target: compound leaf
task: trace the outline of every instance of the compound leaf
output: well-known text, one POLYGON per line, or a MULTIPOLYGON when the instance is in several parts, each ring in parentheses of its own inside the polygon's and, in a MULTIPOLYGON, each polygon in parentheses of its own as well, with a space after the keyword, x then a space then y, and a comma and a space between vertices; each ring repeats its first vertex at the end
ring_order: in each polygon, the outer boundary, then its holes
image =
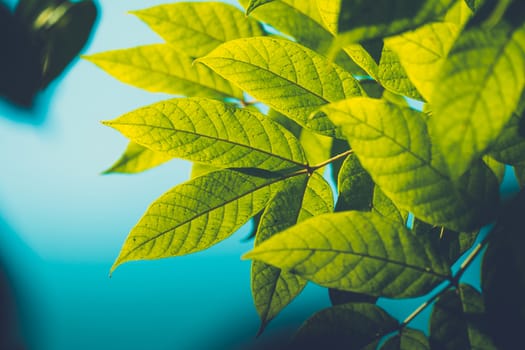
POLYGON ((266 37, 239 39, 222 45, 198 61, 204 63, 225 78, 237 85, 252 96, 294 120, 301 125, 314 131, 330 136, 338 135, 334 125, 325 117, 309 119, 310 114, 324 104, 343 99, 347 97, 361 95, 362 91, 359 85, 352 75, 329 61, 324 57, 298 44, 289 41, 266 37))
POLYGON ((487 149, 496 139, 516 108, 525 84, 525 25, 513 31, 504 23, 490 29, 474 28, 462 33, 457 40, 441 70, 432 98, 433 106, 433 116, 430 121, 433 140, 439 145, 445 157, 449 172, 453 178, 457 178, 467 170, 475 160, 480 158, 487 149))
POLYGON ((469 231, 480 226, 491 210, 478 201, 478 196, 491 192, 498 181, 485 173, 488 169, 476 170, 464 178, 462 186, 454 185, 445 172, 441 154, 432 145, 429 138, 423 113, 381 100, 358 97, 325 106, 322 110, 327 113, 333 122, 342 128, 342 132, 346 135, 361 163, 384 193, 389 198, 400 208, 413 213, 417 217, 434 225, 445 226, 458 231, 469 231), (487 192, 481 192, 475 186, 475 181, 480 185, 487 186, 487 192))
POLYGON ((232 170, 227 169, 213 172, 196 178, 173 188, 152 203, 143 216, 129 234, 118 257, 112 267, 111 271, 124 262, 136 260, 149 260, 184 255, 205 249, 225 239, 263 208, 274 194, 285 186, 289 178, 293 179, 292 175, 268 177, 255 176, 232 170))
POLYGON ((316 216, 272 237, 247 254, 246 258, 264 261, 269 264, 299 275, 322 286, 377 296, 394 297, 409 297, 423 294, 445 279, 449 272, 446 262, 418 237, 409 233, 404 224, 385 219, 381 216, 372 212, 350 211, 316 216))
POLYGON ((194 2, 184 2, 182 3, 166 4, 145 9, 131 12, 143 21, 176 49, 194 58, 203 56, 222 43, 239 38, 265 35, 258 22, 245 16, 242 11, 231 5, 219 2, 208 2, 204 3, 194 2))
POLYGON ((130 142, 122 156, 107 170, 103 172, 107 174, 112 173, 121 173, 132 174, 141 172, 155 167, 172 159, 173 157, 165 153, 157 152, 151 150, 147 148, 132 142, 130 142))
POLYGON ((193 65, 193 59, 186 55, 179 52, 169 45, 165 44, 154 44, 138 47, 104 52, 84 57, 120 81, 151 92, 162 92, 171 94, 217 98, 232 97, 242 99, 242 91, 238 89, 206 67, 193 65))
POLYGON ((479 292, 469 285, 461 284, 457 290, 451 290, 447 291, 439 298, 434 306, 430 322, 430 337, 432 348, 447 350, 458 349, 496 349, 490 338, 486 333, 488 330, 483 298, 479 292))
MULTIPOLYGON (((333 198, 330 186, 319 174, 315 173, 310 177, 306 174, 290 180, 286 189, 276 194, 264 211, 257 232, 255 244, 257 246, 275 234, 312 216, 330 212, 333 210, 333 198)), ((306 284, 306 280, 300 277, 259 261, 253 261, 251 273, 252 281, 251 285, 253 298, 262 322, 260 332, 264 329, 267 323, 272 319, 290 302, 298 295, 306 284)))
POLYGON ((115 128, 134 142, 158 152, 163 152, 169 155, 221 167, 255 167, 272 171, 304 166, 306 162, 303 151, 297 139, 283 127, 257 112, 243 109, 218 101, 200 98, 185 98, 168 100, 150 105, 131 112, 105 124, 115 128))
POLYGON ((398 325, 397 321, 390 316, 378 306, 368 303, 353 303, 351 304, 338 305, 320 311, 315 314, 303 324, 295 336, 292 343, 295 349, 375 349, 379 343, 382 336, 395 330, 398 325))

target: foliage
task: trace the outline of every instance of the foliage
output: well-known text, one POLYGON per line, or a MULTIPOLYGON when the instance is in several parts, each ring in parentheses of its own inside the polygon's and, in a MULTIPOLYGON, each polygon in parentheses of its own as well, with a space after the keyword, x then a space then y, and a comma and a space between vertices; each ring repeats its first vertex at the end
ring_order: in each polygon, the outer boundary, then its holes
POLYGON ((158 198, 131 231, 111 271, 128 261, 178 256, 203 250, 227 238, 252 217, 256 217, 255 248, 243 258, 253 259, 251 284, 255 305, 262 321, 260 332, 310 282, 329 288, 334 306, 312 316, 297 333, 291 346, 356 349, 489 349, 508 346, 506 327, 487 326, 491 315, 502 325, 508 324, 498 306, 515 307, 514 324, 525 323, 523 237, 513 227, 520 224, 518 208, 525 207, 523 194, 509 204, 499 203, 499 187, 505 174, 513 171, 523 187, 525 168, 524 108, 525 68, 525 17, 521 1, 406 0, 373 2, 357 1, 242 0, 248 16, 234 6, 218 3, 176 3, 133 12, 167 41, 163 43, 101 53, 85 57, 121 81, 147 90, 171 93, 179 97, 135 110, 106 123, 131 140, 123 156, 107 172, 138 173, 176 157, 194 161, 194 177, 158 198), (401 323, 375 304, 379 297, 404 298, 427 295, 426 301, 401 323), (463 282, 464 272, 488 245, 483 267, 482 292, 463 282), (412 320, 428 307, 433 309, 428 333, 409 327, 412 320), (492 222, 497 223, 490 233, 476 238, 481 228, 492 222), (332 167, 333 188, 323 175, 326 167, 332 167), (506 290, 513 290, 514 299, 502 302, 506 290), (514 272, 516 278, 503 277, 506 269, 514 272), (332 188, 338 190, 334 206, 332 188))

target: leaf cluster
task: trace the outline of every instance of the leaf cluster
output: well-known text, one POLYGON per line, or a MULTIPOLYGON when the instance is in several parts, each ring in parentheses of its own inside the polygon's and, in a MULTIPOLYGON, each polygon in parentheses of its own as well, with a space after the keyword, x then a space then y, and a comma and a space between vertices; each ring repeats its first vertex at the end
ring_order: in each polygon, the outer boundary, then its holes
POLYGON ((111 51, 85 57, 117 79, 148 91, 174 94, 174 98, 137 109, 105 123, 131 140, 127 150, 107 172, 138 173, 178 157, 194 162, 193 178, 169 190, 152 204, 130 233, 111 271, 124 262, 180 256, 203 250, 229 237, 251 218, 256 218, 254 248, 243 257, 253 260, 251 282, 254 302, 261 319, 261 331, 311 282, 329 289, 334 306, 316 313, 301 327, 291 344, 299 348, 392 349, 490 349, 508 346, 511 332, 495 325, 508 324, 499 307, 505 290, 516 290, 514 322, 523 325, 525 314, 522 298, 524 283, 523 236, 514 228, 519 222, 519 208, 525 207, 521 195, 506 208, 499 200, 499 188, 504 175, 513 171, 521 186, 525 183, 524 93, 525 83, 525 17, 521 1, 405 0, 392 1, 300 0, 240 0, 246 11, 221 3, 175 3, 132 12, 163 38, 165 43, 111 51), (375 304, 378 298, 409 298, 428 294, 428 299, 401 323, 375 304), (488 244, 483 266, 482 292, 462 281, 463 273, 488 244), (412 320, 426 307, 433 308, 427 334, 409 326, 412 320), (483 237, 477 237, 481 227, 496 221, 495 230, 483 237), (500 272, 505 270, 515 273, 515 281, 500 272), (323 172, 331 166, 332 179, 323 172))

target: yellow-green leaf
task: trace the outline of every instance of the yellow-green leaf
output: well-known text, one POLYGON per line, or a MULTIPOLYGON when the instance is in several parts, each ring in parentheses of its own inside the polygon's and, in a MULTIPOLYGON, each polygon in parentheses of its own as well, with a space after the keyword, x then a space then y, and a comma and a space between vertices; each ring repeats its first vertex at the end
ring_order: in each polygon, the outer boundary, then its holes
POLYGON ((246 10, 246 14, 248 15, 254 10, 258 7, 273 1, 275 0, 250 0, 249 4, 246 10))
POLYGON ((487 149, 495 141, 516 108, 525 84, 525 26, 512 30, 503 22, 493 28, 474 28, 462 33, 450 53, 438 77, 432 98, 433 114, 430 123, 433 141, 439 145, 445 157, 449 173, 455 179, 465 172, 487 149))
POLYGON ((309 119, 310 114, 326 103, 340 100, 348 97, 361 95, 362 91, 359 85, 352 75, 313 51, 290 41, 264 37, 235 40, 222 45, 198 61, 204 63, 225 78, 232 82, 257 99, 294 120, 301 125, 314 131, 331 136, 338 135, 334 125, 326 118, 322 117, 309 119))
POLYGON ((162 152, 173 157, 177 157, 221 167, 255 167, 272 171, 306 166, 306 159, 298 140, 286 129, 257 112, 235 107, 234 105, 202 98, 184 98, 164 101, 147 106, 126 114, 114 120, 104 123, 119 131, 134 142, 158 152, 162 152))
POLYGON ((205 249, 227 238, 253 216, 263 209, 271 197, 284 186, 289 179, 293 179, 292 175, 283 176, 265 177, 256 176, 228 169, 217 171, 201 176, 175 187, 167 192, 151 204, 144 215, 130 232, 111 271, 124 262, 139 260, 147 260, 184 255, 205 249))
MULTIPOLYGON (((306 174, 289 181, 286 188, 275 195, 265 210, 260 221, 255 243, 256 246, 277 233, 315 215, 331 212, 333 208, 333 198, 330 186, 319 174, 315 173, 310 177, 306 174)), ((252 281, 251 285, 254 302, 261 319, 261 333, 269 321, 273 318, 300 293, 306 284, 306 280, 298 276, 284 271, 259 261, 253 261, 251 271, 252 281)))
POLYGON ((165 44, 156 44, 126 49, 108 51, 84 57, 120 81, 148 91, 191 96, 199 96, 217 98, 229 97, 242 98, 242 91, 235 87, 206 67, 198 65, 193 66, 193 59, 183 53, 179 52, 169 45, 165 44))
POLYGON ((322 286, 363 293, 376 296, 395 297, 408 297, 425 294, 442 281, 446 279, 450 272, 446 263, 428 244, 408 232, 404 224, 388 220, 373 212, 348 211, 339 213, 318 215, 294 226, 287 230, 270 238, 245 255, 246 258, 262 261, 287 271, 297 274, 322 286))
POLYGON ((143 21, 176 49, 194 58, 203 56, 222 43, 238 38, 265 35, 258 22, 245 16, 243 12, 234 6, 219 2, 179 2, 181 3, 166 4, 145 9, 131 12, 143 21))
POLYGON ((165 153, 156 152, 135 143, 130 142, 121 158, 107 170, 103 173, 125 173, 129 174, 138 173, 152 168, 171 160, 173 157, 165 153))

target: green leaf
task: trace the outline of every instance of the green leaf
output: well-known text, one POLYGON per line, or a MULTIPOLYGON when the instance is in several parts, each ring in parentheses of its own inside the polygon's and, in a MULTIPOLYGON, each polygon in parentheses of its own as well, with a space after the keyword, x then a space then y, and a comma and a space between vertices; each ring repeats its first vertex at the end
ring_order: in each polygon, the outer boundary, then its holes
POLYGON ((270 2, 275 1, 273 0, 250 0, 250 2, 246 10, 246 14, 248 15, 254 10, 258 7, 270 2))
POLYGON ((423 24, 437 19, 444 14, 455 2, 455 0, 435 0, 417 1, 405 0, 401 1, 381 0, 372 2, 349 0, 342 0, 341 5, 341 11, 339 16, 338 27, 340 35, 339 41, 342 45, 377 38, 393 35, 411 29, 413 29, 423 24))
POLYGON ((377 213, 384 217, 404 224, 406 221, 408 216, 408 212, 400 210, 384 193, 377 185, 374 188, 372 203, 372 210, 377 213))
POLYGON ((238 39, 222 45, 208 55, 198 60, 211 68, 222 76, 235 84, 255 98, 294 120, 301 125, 312 130, 330 136, 338 135, 334 126, 326 117, 308 119, 310 114, 324 104, 343 99, 347 97, 361 95, 361 88, 355 79, 347 72, 318 54, 298 44, 288 41, 265 37, 238 39))
POLYGON ((334 306, 339 305, 351 303, 370 303, 375 304, 378 299, 378 297, 367 295, 366 294, 344 291, 332 288, 328 288, 330 301, 334 306))
POLYGON ((514 165, 525 162, 525 138, 520 133, 520 121, 525 119, 525 102, 520 104, 519 108, 517 110, 511 117, 509 121, 504 127, 493 146, 490 149, 490 155, 495 159, 506 164, 514 165))
POLYGON ((477 11, 482 4, 483 2, 483 0, 465 0, 466 3, 473 12, 477 11))
MULTIPOLYGON (((305 174, 290 180, 286 188, 275 195, 263 213, 256 237, 255 247, 275 234, 315 215, 326 213, 333 211, 333 198, 330 186, 320 175, 315 173, 310 177, 305 174)), ((252 294, 256 307, 261 319, 261 327, 259 332, 262 332, 268 322, 272 319, 299 294, 306 284, 306 280, 296 275, 284 271, 259 261, 253 261, 251 273, 252 279, 252 294)))
POLYGON ((335 306, 320 311, 315 314, 303 324, 295 336, 292 343, 294 349, 375 349, 379 343, 382 336, 395 330, 398 325, 397 321, 390 316, 378 306, 367 303, 358 303, 354 304, 347 304, 335 306))
POLYGON ((114 173, 119 173, 132 174, 151 169, 172 159, 173 157, 164 153, 156 152, 135 143, 130 142, 122 156, 108 170, 104 171, 105 174, 114 173))
POLYGON ((245 16, 242 11, 235 7, 221 2, 183 2, 157 6, 146 9, 131 12, 143 21, 176 49, 194 58, 203 56, 221 44, 234 39, 265 35, 258 22, 245 16))
POLYGON ((398 208, 413 212, 416 217, 435 225, 448 227, 457 231, 470 231, 482 225, 483 221, 489 219, 490 208, 485 207, 490 204, 481 200, 477 197, 493 191, 497 181, 488 175, 485 168, 472 170, 473 174, 465 177, 461 186, 453 184, 445 172, 441 154, 432 146, 426 128, 425 115, 417 111, 381 100, 357 97, 329 105, 323 109, 347 137, 362 165, 388 198, 392 200, 398 208), (475 188, 475 181, 491 190, 479 193, 479 187, 475 188))
POLYGON ((286 271, 297 274, 322 286, 372 295, 399 298, 421 295, 429 291, 437 284, 447 278, 449 271, 446 262, 418 237, 409 233, 404 224, 388 220, 375 213, 351 211, 342 213, 318 215, 295 226, 267 240, 250 252, 244 257, 262 261, 286 271))
POLYGON ((96 65, 120 81, 151 92, 162 92, 172 94, 218 98, 229 97, 242 98, 242 91, 234 87, 228 82, 207 68, 199 65, 193 66, 193 59, 179 52, 169 45, 165 44, 155 44, 127 49, 109 51, 83 57, 96 65))
POLYGON ((265 178, 251 175, 232 170, 220 170, 196 178, 173 188, 152 203, 143 216, 129 234, 118 257, 112 267, 111 272, 122 263, 137 260, 147 260, 184 255, 205 249, 227 238, 249 219, 261 210, 275 193, 283 188, 289 178, 293 179, 293 175, 288 175, 265 178))
POLYGON ((339 196, 338 197, 336 207, 336 211, 346 211, 350 210, 367 211, 371 210, 374 187, 374 184, 369 174, 364 170, 355 154, 350 154, 345 160, 339 172, 338 183, 339 196))
MULTIPOLYGON (((190 177, 192 179, 209 173, 215 171, 220 170, 220 168, 219 168, 202 163, 194 162, 192 166, 190 177)), ((164 154, 166 153, 161 153, 164 154)))
POLYGON ((331 34, 336 35, 338 32, 338 19, 341 8, 341 0, 334 0, 328 2, 324 0, 316 0, 320 17, 324 26, 331 34))
POLYGON ((459 32, 458 26, 452 23, 437 22, 428 24, 411 32, 406 32, 400 35, 389 38, 385 40, 385 45, 395 52, 409 79, 426 101, 430 101, 434 88, 438 83, 440 70, 459 32))
POLYGON ((514 172, 517 179, 519 183, 521 188, 524 188, 525 186, 525 162, 521 163, 519 163, 513 166, 514 172))
POLYGON ((445 350, 460 349, 496 349, 486 332, 489 331, 487 321, 483 299, 480 293, 469 285, 461 284, 457 290, 448 290, 439 298, 434 306, 430 322, 430 337, 432 348, 445 350))
POLYGON ((330 158, 331 154, 330 153, 333 141, 333 139, 329 137, 315 133, 311 132, 307 129, 302 128, 300 132, 299 140, 304 150, 309 163, 310 164, 318 164, 330 158))
POLYGON ((414 99, 421 100, 423 99, 407 75, 396 53, 387 47, 384 47, 381 56, 377 72, 377 77, 381 84, 389 91, 409 97, 414 99))
POLYGON ((502 163, 496 160, 492 157, 488 155, 484 156, 483 156, 482 160, 486 165, 493 173, 496 177, 498 181, 498 183, 502 183, 505 173, 505 164, 502 163))
POLYGON ((427 337, 420 331, 414 329, 408 328, 403 328, 400 333, 388 339, 380 349, 383 350, 410 350, 414 349, 421 350, 430 350, 430 345, 427 337))
POLYGON ((284 128, 257 112, 239 108, 222 102, 200 98, 185 98, 164 101, 133 111, 105 124, 115 128, 134 142, 158 152, 162 152, 175 157, 179 157, 220 167, 255 167, 272 171, 304 166, 306 162, 303 151, 297 139, 284 128))
POLYGON ((462 33, 457 40, 441 70, 432 98, 433 106, 433 117, 429 120, 433 139, 442 150, 451 176, 456 179, 467 170, 475 160, 480 158, 491 144, 495 141, 516 108, 525 83, 525 25, 513 31, 504 23, 490 29, 474 28, 462 33))

